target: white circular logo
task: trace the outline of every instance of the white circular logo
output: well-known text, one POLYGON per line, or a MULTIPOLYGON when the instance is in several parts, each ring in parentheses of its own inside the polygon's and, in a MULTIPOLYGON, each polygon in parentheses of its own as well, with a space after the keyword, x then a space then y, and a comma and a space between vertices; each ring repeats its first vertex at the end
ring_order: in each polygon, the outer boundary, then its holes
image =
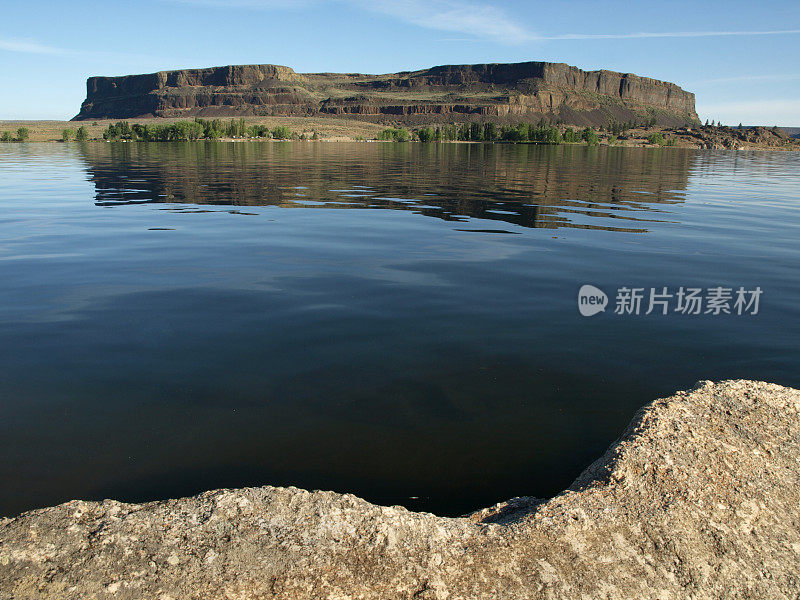
POLYGON ((586 284, 580 287, 578 294, 578 308, 581 315, 588 317, 604 311, 608 303, 608 297, 603 291, 592 285, 586 284))

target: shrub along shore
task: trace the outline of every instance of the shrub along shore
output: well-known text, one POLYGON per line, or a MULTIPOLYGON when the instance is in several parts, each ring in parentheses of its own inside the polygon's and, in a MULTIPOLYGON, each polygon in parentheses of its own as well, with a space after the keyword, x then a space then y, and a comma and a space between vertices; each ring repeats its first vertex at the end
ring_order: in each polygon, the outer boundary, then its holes
MULTIPOLYGON (((374 139, 380 141, 406 142, 410 141, 431 142, 467 141, 474 142, 524 142, 545 144, 582 143, 597 145, 601 139, 596 131, 588 127, 578 131, 571 127, 561 128, 541 122, 537 124, 524 123, 500 126, 492 122, 480 123, 476 122, 414 129, 398 128, 388 128, 380 131, 374 139)), ((271 129, 265 125, 247 125, 245 118, 233 119, 226 123, 219 119, 208 120, 197 118, 193 121, 179 121, 169 124, 131 124, 124 120, 110 125, 103 131, 103 139, 110 141, 182 141, 232 139, 316 140, 320 138, 315 130, 312 134, 292 132, 287 126, 277 126, 271 129)), ((613 124, 608 131, 622 133, 635 126, 631 124, 613 124)), ((662 134, 653 134, 651 143, 662 145, 668 144, 662 134)))
POLYGON ((413 142, 461 142, 600 145, 617 146, 676 146, 688 148, 754 149, 798 150, 800 145, 777 127, 729 127, 713 123, 689 123, 679 128, 660 128, 651 120, 638 123, 612 123, 596 128, 580 128, 541 120, 537 123, 500 124, 492 122, 477 122, 408 128, 400 126, 390 127, 349 119, 319 119, 299 117, 295 118, 235 118, 230 120, 197 118, 193 120, 145 119, 141 122, 86 122, 75 129, 70 122, 45 121, 37 122, 0 122, 0 142, 51 141, 160 141, 233 140, 238 141, 291 140, 413 142), (2 131, 5 124, 12 131, 2 131))
MULTIPOLYGON (((600 138, 596 131, 588 127, 578 131, 570 127, 561 128, 541 122, 537 124, 521 123, 514 125, 498 125, 492 122, 480 123, 476 122, 414 129, 398 128, 388 128, 379 132, 373 139, 380 141, 406 142, 410 141, 429 142, 467 141, 474 142, 524 142, 546 144, 574 143, 599 144, 600 138)), ((224 123, 221 119, 207 119, 197 118, 192 121, 188 120, 162 124, 156 123, 141 124, 124 121, 109 124, 102 133, 102 139, 108 141, 186 141, 231 139, 316 140, 321 138, 315 130, 311 134, 294 132, 286 124, 272 127, 262 124, 248 125, 244 118, 234 119, 224 123)), ((85 125, 75 130, 66 127, 62 132, 61 141, 85 141, 89 139, 85 125)), ((15 135, 8 132, 0 133, 0 141, 26 141, 29 137, 29 130, 25 127, 19 127, 15 135)), ((623 133, 636 124, 615 124, 608 128, 615 138, 617 133, 623 133)), ((651 135, 650 144, 669 145, 661 133, 651 135)), ((357 135, 356 140, 364 139, 357 135)))
POLYGON ((277 126, 271 129, 265 125, 257 124, 248 126, 244 118, 232 119, 226 124, 220 119, 209 120, 197 118, 193 121, 179 121, 169 124, 129 124, 126 120, 109 125, 103 132, 103 139, 110 141, 182 141, 232 139, 273 139, 280 140, 295 139, 299 140, 318 139, 318 134, 314 131, 310 137, 304 133, 298 134, 285 125, 277 126))
MULTIPOLYGON (((452 142, 456 141, 532 143, 545 144, 580 143, 595 145, 600 143, 598 132, 589 127, 579 130, 569 127, 561 128, 541 121, 535 125, 531 123, 519 123, 515 125, 499 125, 493 122, 482 123, 478 122, 412 129, 400 128, 388 128, 379 132, 374 139, 380 141, 409 142, 452 142)), ((295 132, 283 125, 270 128, 262 124, 248 125, 243 117, 224 122, 220 119, 210 120, 197 118, 193 121, 179 121, 169 124, 132 124, 124 120, 107 126, 102 135, 106 141, 186 141, 232 139, 316 140, 320 137, 315 130, 309 135, 295 132)), ((619 135, 636 126, 634 123, 614 123, 607 128, 610 135, 606 140, 613 144, 619 135)), ((655 145, 673 145, 660 133, 654 133, 648 138, 648 142, 655 145)), ((63 140, 68 141, 68 135, 65 129, 63 140)))

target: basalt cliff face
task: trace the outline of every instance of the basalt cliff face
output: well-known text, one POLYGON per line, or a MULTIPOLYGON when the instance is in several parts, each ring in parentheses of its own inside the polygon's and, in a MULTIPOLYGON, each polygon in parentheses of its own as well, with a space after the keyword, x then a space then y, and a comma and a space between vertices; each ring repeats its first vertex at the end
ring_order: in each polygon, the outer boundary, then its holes
POLYGON ((694 95, 671 83, 610 71, 585 71, 562 63, 526 62, 507 64, 448 65, 418 71, 379 75, 322 73, 300 74, 288 67, 272 65, 244 65, 173 71, 118 77, 92 77, 87 80, 87 96, 75 120, 113 118, 217 116, 344 116, 375 121, 412 124, 482 120, 511 121, 538 119, 588 125, 653 116, 663 125, 674 125, 697 120, 694 95))

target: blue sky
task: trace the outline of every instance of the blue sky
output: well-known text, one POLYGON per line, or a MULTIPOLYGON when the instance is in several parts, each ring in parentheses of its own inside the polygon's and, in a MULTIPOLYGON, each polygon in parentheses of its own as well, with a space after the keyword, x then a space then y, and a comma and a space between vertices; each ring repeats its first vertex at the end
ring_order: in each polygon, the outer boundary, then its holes
POLYGON ((302 73, 324 71, 382 73, 446 64, 539 60, 563 62, 588 70, 604 68, 672 81, 696 93, 699 116, 727 123, 800 126, 800 2, 793 0, 751 2, 706 0, 639 1, 569 0, 554 1, 350 0, 143 0, 132 1, 86 0, 3 0, 0 13, 0 119, 61 119, 74 117, 85 94, 85 79, 92 75, 117 75, 180 68, 234 64, 267 63, 287 65, 302 73))

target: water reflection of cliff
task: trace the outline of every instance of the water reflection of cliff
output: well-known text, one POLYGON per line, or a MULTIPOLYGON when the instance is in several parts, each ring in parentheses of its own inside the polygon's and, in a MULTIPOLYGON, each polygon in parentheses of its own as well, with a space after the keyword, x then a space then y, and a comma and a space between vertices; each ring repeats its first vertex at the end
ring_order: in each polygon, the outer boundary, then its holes
POLYGON ((236 206, 273 205, 285 207, 399 209, 452 221, 488 220, 528 227, 574 227, 645 233, 649 221, 670 221, 669 204, 682 202, 693 153, 674 149, 617 149, 556 146, 453 144, 295 143, 126 143, 85 145, 81 150, 96 191, 96 203, 101 206, 138 203, 165 203, 236 206))

